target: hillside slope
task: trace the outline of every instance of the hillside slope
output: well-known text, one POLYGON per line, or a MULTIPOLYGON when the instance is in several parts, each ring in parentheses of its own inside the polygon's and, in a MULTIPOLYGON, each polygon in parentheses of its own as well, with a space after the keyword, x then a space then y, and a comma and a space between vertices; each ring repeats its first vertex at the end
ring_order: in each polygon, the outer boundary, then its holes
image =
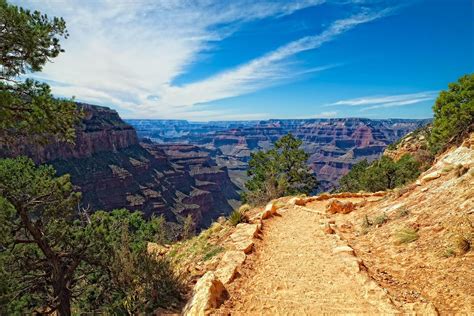
POLYGON ((258 208, 248 212, 250 223, 240 224, 235 228, 216 223, 213 229, 206 232, 206 239, 218 250, 209 264, 199 261, 198 266, 188 261, 200 277, 194 288, 193 295, 185 309, 185 315, 196 315, 206 310, 212 314, 255 315, 290 315, 332 313, 404 313, 425 315, 446 314, 470 314, 474 312, 474 252, 472 248, 474 237, 474 133, 461 146, 452 148, 438 158, 431 168, 422 174, 417 182, 404 188, 386 192, 325 194, 306 198, 282 198, 267 205, 265 209, 258 208))

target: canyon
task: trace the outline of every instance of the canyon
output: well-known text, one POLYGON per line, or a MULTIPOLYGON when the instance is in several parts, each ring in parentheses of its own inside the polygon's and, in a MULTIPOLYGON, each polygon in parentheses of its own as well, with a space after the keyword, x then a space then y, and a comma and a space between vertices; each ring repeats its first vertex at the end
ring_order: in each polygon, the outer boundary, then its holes
POLYGON ((236 187, 230 180, 226 167, 218 166, 208 151, 200 147, 189 145, 172 145, 155 144, 148 142, 140 143, 134 128, 122 120, 117 112, 108 108, 85 104, 77 104, 85 115, 76 130, 76 139, 74 144, 58 142, 52 142, 46 145, 32 145, 25 139, 13 146, 0 148, 0 157, 12 157, 23 155, 30 157, 37 163, 44 163, 54 166, 58 175, 69 174, 76 189, 82 193, 82 207, 91 211, 123 208, 142 211, 146 216, 164 216, 167 222, 181 225, 186 217, 191 214, 198 228, 207 227, 216 217, 229 214, 238 203, 239 196, 236 187))
POLYGON ((238 121, 200 123, 175 120, 122 120, 116 111, 103 107, 77 103, 84 115, 76 130, 75 144, 53 141, 45 145, 33 145, 26 140, 20 140, 13 146, 0 148, 0 157, 28 156, 37 163, 53 165, 58 175, 69 174, 76 189, 82 193, 82 207, 91 211, 123 208, 142 211, 146 216, 163 216, 177 232, 187 216, 191 214, 198 230, 207 227, 219 216, 226 216, 239 205, 240 193, 247 178, 246 172, 251 152, 271 148, 273 143, 282 136, 290 132, 303 141, 303 148, 310 156, 308 163, 316 173, 319 182, 318 191, 333 190, 337 185, 337 180, 349 170, 354 163, 362 159, 372 160, 378 158, 386 146, 408 133, 426 124, 428 120, 374 120, 353 118, 341 119, 238 121))
POLYGON ((233 182, 242 190, 247 177, 246 172, 251 152, 269 149, 275 141, 286 134, 291 133, 303 141, 303 148, 310 156, 308 163, 316 174, 319 184, 317 192, 330 191, 336 188, 338 179, 349 171, 352 165, 361 160, 366 159, 371 162, 379 157, 388 145, 396 141, 408 133, 428 124, 431 120, 397 119, 374 120, 362 118, 339 118, 335 119, 304 119, 249 121, 190 122, 182 120, 126 120, 129 124, 135 127, 139 137, 148 139, 156 143, 167 144, 186 144, 198 146, 209 152, 219 166, 226 167, 233 182))

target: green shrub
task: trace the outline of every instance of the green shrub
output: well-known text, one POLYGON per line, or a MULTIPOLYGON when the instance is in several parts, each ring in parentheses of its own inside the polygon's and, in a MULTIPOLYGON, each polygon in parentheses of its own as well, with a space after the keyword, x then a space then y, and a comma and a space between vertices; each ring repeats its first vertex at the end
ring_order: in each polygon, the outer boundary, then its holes
POLYGON ((205 254, 204 255, 202 259, 204 261, 210 260, 212 258, 226 249, 222 248, 224 247, 219 246, 215 246, 205 254))
POLYGON ((235 226, 240 223, 245 222, 246 218, 244 214, 239 210, 234 210, 230 215, 228 220, 229 220, 230 225, 235 226))
POLYGON ((415 229, 407 227, 400 230, 396 233, 397 242, 398 244, 409 243, 416 241, 419 237, 417 232, 415 229))
POLYGON ((376 217, 373 222, 374 225, 381 225, 388 221, 389 218, 388 217, 386 214, 387 213, 382 213, 382 214, 376 217))
POLYGON ((242 198, 245 202, 255 205, 263 204, 273 199, 284 196, 303 194, 309 194, 315 190, 317 183, 314 173, 307 164, 309 155, 301 149, 302 141, 296 138, 291 133, 276 141, 274 148, 266 151, 260 151, 251 154, 247 173, 250 178, 245 184, 247 191, 243 193, 242 198))
POLYGON ((433 126, 429 140, 430 148, 433 153, 438 153, 451 141, 456 141, 462 139, 463 134, 467 132, 472 131, 474 122, 474 74, 469 74, 460 78, 457 82, 449 84, 448 90, 441 92, 433 107, 434 115, 433 126))
POLYGON ((420 163, 414 159, 411 155, 406 154, 396 161, 387 156, 383 156, 370 164, 365 160, 354 165, 349 173, 342 177, 339 182, 339 191, 343 192, 347 191, 352 192, 366 191, 373 192, 396 188, 404 185, 416 179, 420 173, 420 163))

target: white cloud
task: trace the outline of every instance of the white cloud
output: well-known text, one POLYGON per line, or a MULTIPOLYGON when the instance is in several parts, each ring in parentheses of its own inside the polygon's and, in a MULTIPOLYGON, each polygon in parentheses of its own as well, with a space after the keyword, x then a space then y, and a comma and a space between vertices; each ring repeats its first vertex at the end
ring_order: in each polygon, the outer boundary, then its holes
POLYGON ((370 96, 358 98, 343 100, 332 103, 326 106, 344 106, 359 107, 364 106, 360 111, 365 111, 382 108, 386 108, 402 106, 420 103, 426 101, 434 100, 439 93, 436 91, 424 91, 426 92, 421 92, 409 94, 404 94, 385 96, 370 96))
POLYGON ((288 2, 275 2, 242 0, 238 1, 153 1, 149 0, 133 1, 102 0, 82 2, 71 0, 21 1, 20 5, 42 10, 50 15, 63 16, 67 22, 71 37, 63 42, 66 52, 47 65, 38 78, 50 81, 54 93, 65 97, 76 96, 78 100, 119 107, 134 116, 167 118, 186 117, 191 118, 199 116, 192 108, 198 104, 241 95, 284 82, 309 72, 322 71, 338 65, 325 65, 301 71, 293 68, 288 59, 301 52, 314 49, 356 26, 389 14, 388 10, 376 13, 365 12, 348 18, 336 21, 318 35, 301 38, 251 61, 196 82, 179 86, 174 83, 175 79, 186 72, 190 66, 197 62, 220 41, 229 36, 244 22, 291 14, 297 10, 321 4, 325 0, 305 0, 288 2))

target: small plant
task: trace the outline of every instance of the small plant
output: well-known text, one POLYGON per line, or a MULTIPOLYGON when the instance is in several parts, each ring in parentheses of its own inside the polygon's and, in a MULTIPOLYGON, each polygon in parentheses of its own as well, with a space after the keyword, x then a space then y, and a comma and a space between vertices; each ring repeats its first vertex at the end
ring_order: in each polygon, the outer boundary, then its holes
POLYGON ((373 225, 373 224, 372 220, 371 222, 368 216, 366 215, 365 215, 362 221, 362 224, 361 225, 363 229, 368 229, 369 227, 373 225))
POLYGON ((239 212, 242 212, 240 213, 244 214, 249 211, 250 211, 251 207, 249 204, 244 204, 239 207, 239 212))
POLYGON ((399 209, 398 209, 396 213, 396 217, 399 218, 407 217, 410 213, 410 211, 406 208, 401 208, 399 209))
POLYGON ((191 238, 195 235, 196 231, 196 226, 193 218, 191 214, 188 214, 188 215, 184 220, 182 232, 182 239, 186 240, 191 238))
POLYGON ((461 164, 457 165, 457 166, 455 170, 456 177, 460 177, 462 176, 468 172, 470 168, 466 166, 464 166, 461 164))
POLYGON ((456 247, 457 251, 460 255, 467 253, 471 248, 471 244, 470 240, 469 240, 463 236, 462 236, 459 235, 454 238, 454 246, 456 247))
POLYGON ((216 246, 213 248, 205 254, 204 255, 202 258, 203 261, 206 261, 212 258, 223 251, 224 249, 224 248, 220 246, 216 246))
POLYGON ((376 225, 381 225, 388 221, 389 219, 387 215, 385 214, 387 213, 382 213, 382 214, 378 216, 373 220, 373 224, 376 225))
POLYGON ((229 220, 230 225, 235 226, 238 224, 246 221, 246 218, 244 214, 239 210, 234 210, 230 215, 228 220, 229 220))
POLYGON ((397 243, 398 244, 403 244, 410 243, 416 241, 419 237, 419 236, 416 230, 412 228, 408 228, 408 227, 400 230, 396 233, 397 243))
POLYGON ((449 247, 448 249, 447 247, 443 253, 443 257, 447 258, 451 257, 455 255, 455 250, 453 248, 449 247))

